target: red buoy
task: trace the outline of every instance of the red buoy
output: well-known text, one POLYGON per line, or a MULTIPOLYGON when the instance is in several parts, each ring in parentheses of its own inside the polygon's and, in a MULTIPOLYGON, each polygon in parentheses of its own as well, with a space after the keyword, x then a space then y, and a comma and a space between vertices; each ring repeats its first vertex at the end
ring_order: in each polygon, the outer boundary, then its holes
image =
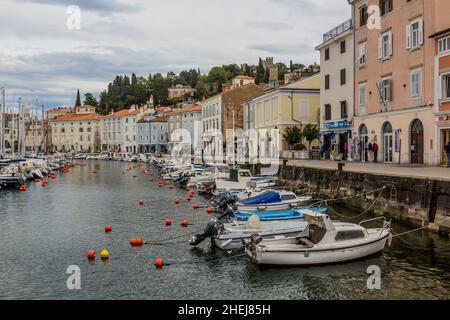
POLYGON ((143 239, 139 238, 134 238, 130 240, 130 244, 133 246, 142 246, 143 244, 143 239))
POLYGON ((192 199, 191 197, 187 197, 186 199, 189 203, 192 199))
POLYGON ((187 220, 183 220, 181 223, 181 226, 186 227, 189 225, 187 220))
POLYGON ((172 225, 172 221, 170 219, 166 219, 165 221, 165 225, 167 226, 171 226, 172 225))
POLYGON ((112 232, 112 226, 108 225, 106 225, 105 228, 105 232, 112 232))
POLYGON ((139 205, 143 206, 144 204, 144 200, 140 200, 139 203, 139 205))
POLYGON ((87 257, 90 261, 91 260, 95 259, 95 251, 93 250, 89 250, 87 253, 87 257))
POLYGON ((180 202, 180 201, 177 197, 175 200, 176 205, 177 204, 181 203, 180 202))
POLYGON ((154 263, 157 268, 162 268, 164 265, 164 260, 161 258, 157 258, 154 263))
POLYGON ((212 214, 213 213, 213 209, 212 208, 208 208, 207 211, 208 214, 212 214))
POLYGON ((171 185, 169 185, 169 190, 172 190, 173 188, 173 186, 171 185))
POLYGON ((196 202, 193 206, 193 209, 199 209, 199 206, 196 202))

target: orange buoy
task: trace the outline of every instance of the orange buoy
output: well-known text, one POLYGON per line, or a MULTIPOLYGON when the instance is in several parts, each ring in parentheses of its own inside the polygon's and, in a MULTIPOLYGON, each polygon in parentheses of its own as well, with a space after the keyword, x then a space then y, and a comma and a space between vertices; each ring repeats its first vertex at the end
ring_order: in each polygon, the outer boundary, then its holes
POLYGON ((177 197, 175 200, 176 205, 177 204, 181 203, 180 202, 180 201, 177 197))
POLYGON ((141 199, 139 202, 139 205, 143 206, 144 204, 144 200, 141 199))
POLYGON ((112 232, 112 226, 108 225, 106 225, 105 228, 105 232, 112 232))
POLYGON ((134 238, 130 240, 130 244, 133 246, 142 246, 143 244, 143 239, 139 238, 134 238))
POLYGON ((212 214, 213 213, 213 209, 212 208, 208 208, 207 211, 208 214, 212 214))
POLYGON ((87 257, 90 261, 91 260, 95 259, 95 251, 93 250, 89 250, 87 253, 87 257))
POLYGON ((193 209, 199 209, 199 206, 196 202, 193 206, 193 209))
POLYGON ((187 220, 183 220, 181 223, 181 226, 186 227, 189 225, 187 220))
POLYGON ((164 260, 161 258, 157 258, 154 263, 157 268, 162 268, 164 265, 164 260))
POLYGON ((171 226, 172 225, 172 221, 170 219, 166 219, 165 221, 165 225, 167 226, 171 226))

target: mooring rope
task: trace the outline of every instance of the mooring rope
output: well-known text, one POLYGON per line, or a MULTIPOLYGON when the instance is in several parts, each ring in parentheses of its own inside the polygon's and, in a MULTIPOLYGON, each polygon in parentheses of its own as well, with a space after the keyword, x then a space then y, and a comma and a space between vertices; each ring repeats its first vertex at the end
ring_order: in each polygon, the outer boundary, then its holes
POLYGON ((356 216, 347 216, 337 212, 327 203, 329 202, 325 200, 324 202, 327 207, 331 211, 335 214, 343 218, 350 219, 355 219, 359 218, 369 212, 374 206, 380 198, 384 191, 386 187, 383 187, 377 197, 368 208, 361 213, 356 216))

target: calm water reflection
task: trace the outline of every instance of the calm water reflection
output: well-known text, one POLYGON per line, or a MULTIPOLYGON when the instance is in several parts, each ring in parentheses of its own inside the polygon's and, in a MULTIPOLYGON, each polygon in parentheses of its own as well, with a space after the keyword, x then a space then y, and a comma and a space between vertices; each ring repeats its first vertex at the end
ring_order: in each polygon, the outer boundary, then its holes
MULTIPOLYGON (((263 269, 255 267, 244 257, 218 262, 188 263, 227 255, 210 250, 209 241, 193 251, 186 243, 166 246, 145 246, 141 248, 131 248, 128 241, 134 237, 155 240, 185 235, 187 240, 191 234, 203 229, 210 218, 203 209, 194 211, 185 200, 186 192, 179 190, 158 189, 157 184, 138 171, 125 171, 130 164, 111 162, 88 162, 88 167, 74 168, 69 174, 61 175, 45 188, 32 184, 27 192, 0 191, 0 299, 301 299, 450 299, 450 249, 420 251, 409 247, 397 239, 383 254, 361 261, 339 265, 305 268, 279 268, 263 269), (382 291, 369 291, 366 286, 367 277, 366 270, 369 265, 379 265, 382 271, 382 291), (78 265, 81 269, 81 291, 71 291, 66 288, 66 270, 69 265, 78 265), (109 262, 87 262, 86 251, 94 248, 97 253, 107 247, 111 255, 109 262), (158 271, 153 267, 155 257, 162 257, 174 265, 158 271), (192 225, 183 229, 178 225, 182 219, 188 219, 192 225), (104 234, 103 227, 107 224, 114 226, 112 234, 104 234), (173 219, 173 226, 168 228, 163 225, 166 218, 173 219), (175 197, 182 199, 181 205, 174 205, 175 197), (137 204, 139 199, 145 199, 145 207, 137 204)), ((438 247, 448 244, 447 240, 426 231, 404 237, 409 241, 420 246, 438 247)), ((397 233, 408 229, 404 226, 393 225, 397 233)), ((207 205, 207 200, 195 198, 200 205, 207 205)))

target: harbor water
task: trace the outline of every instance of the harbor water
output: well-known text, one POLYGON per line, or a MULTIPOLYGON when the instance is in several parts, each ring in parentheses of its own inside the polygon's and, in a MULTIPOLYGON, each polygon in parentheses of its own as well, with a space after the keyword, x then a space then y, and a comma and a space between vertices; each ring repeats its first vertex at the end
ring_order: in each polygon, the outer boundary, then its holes
MULTIPOLYGON (((405 235, 402 242, 398 237, 382 254, 355 262, 326 266, 302 268, 260 268, 252 264, 246 256, 232 257, 237 254, 211 249, 209 241, 205 241, 199 248, 193 248, 186 244, 191 235, 201 231, 212 217, 205 212, 210 201, 197 195, 190 203, 186 201, 187 191, 175 188, 171 190, 166 186, 160 188, 138 169, 128 171, 130 163, 106 161, 87 161, 85 167, 74 167, 68 174, 57 173, 57 179, 44 186, 31 183, 27 191, 4 190, 0 191, 0 299, 262 299, 450 299, 450 241, 435 234, 423 231, 405 235), (81 290, 68 290, 67 283, 69 266, 78 266, 81 271, 81 290), (379 266, 381 271, 381 290, 370 290, 367 285, 369 266, 379 266), (130 247, 130 239, 137 237, 156 242, 172 239, 159 244, 130 247), (154 260, 160 257, 170 264, 161 269, 155 269, 154 260), (98 255, 103 248, 110 252, 110 260, 102 261, 98 255), (97 257, 94 261, 87 261, 86 252, 95 249, 97 257), (112 233, 105 233, 104 225, 112 225, 112 233), (173 221, 169 228, 163 224, 168 217, 173 221), (185 228, 179 225, 186 218, 190 225, 185 228), (197 211, 191 207, 196 202, 202 207, 197 211), (175 198, 180 198, 180 205, 175 204, 175 198), (142 198, 144 205, 138 205, 142 198)), ((394 223, 394 233, 409 231, 408 227, 394 223)))

